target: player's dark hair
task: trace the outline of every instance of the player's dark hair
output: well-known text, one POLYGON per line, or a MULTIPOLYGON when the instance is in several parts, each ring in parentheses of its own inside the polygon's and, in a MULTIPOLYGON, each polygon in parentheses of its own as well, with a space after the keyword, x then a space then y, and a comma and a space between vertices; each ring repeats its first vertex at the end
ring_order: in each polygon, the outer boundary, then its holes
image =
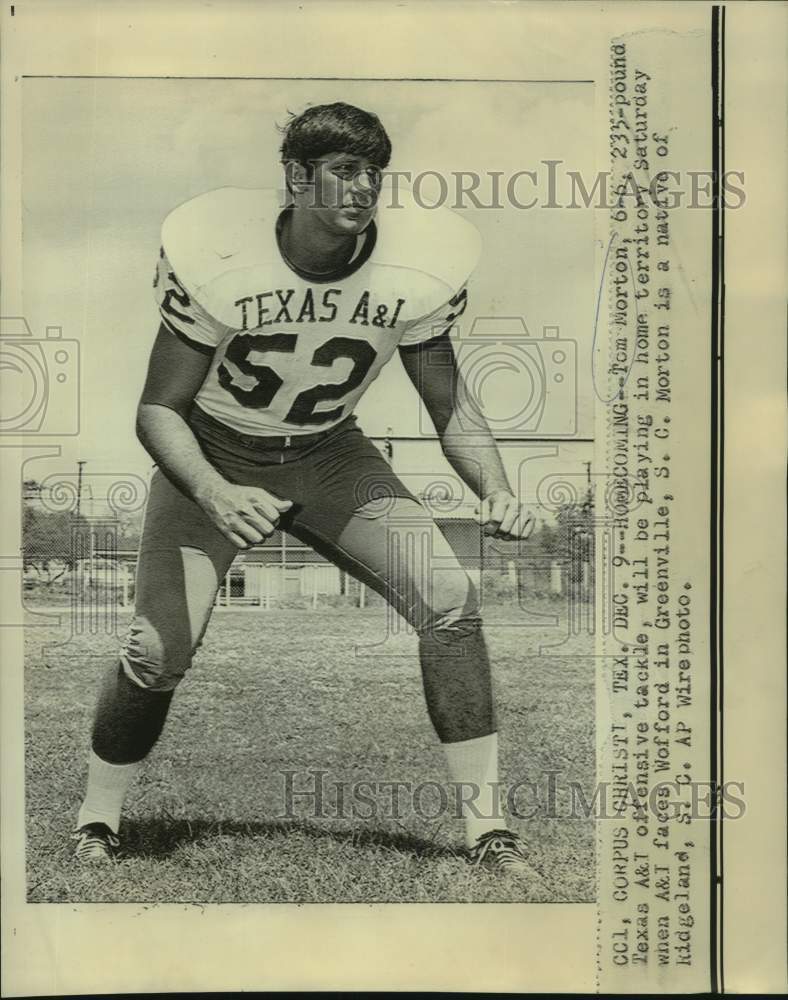
POLYGON ((281 129, 284 136, 281 148, 282 162, 296 161, 306 166, 323 155, 340 152, 361 156, 382 168, 387 167, 391 156, 391 143, 383 125, 375 114, 341 102, 315 106, 291 118, 281 129))

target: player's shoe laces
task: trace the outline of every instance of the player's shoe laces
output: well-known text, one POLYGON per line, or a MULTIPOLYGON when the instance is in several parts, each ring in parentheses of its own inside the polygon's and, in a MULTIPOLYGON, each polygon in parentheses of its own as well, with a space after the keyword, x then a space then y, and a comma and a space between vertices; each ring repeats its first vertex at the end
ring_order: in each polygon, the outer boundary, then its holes
POLYGON ((532 870, 523 847, 522 840, 514 833, 505 829, 488 831, 478 838, 475 845, 470 849, 469 863, 475 867, 487 867, 514 873, 526 872, 530 873, 532 870))
POLYGON ((112 832, 109 827, 102 823, 90 823, 80 828, 72 834, 72 839, 78 841, 74 851, 74 856, 80 861, 86 862, 112 860, 120 844, 119 837, 112 832))

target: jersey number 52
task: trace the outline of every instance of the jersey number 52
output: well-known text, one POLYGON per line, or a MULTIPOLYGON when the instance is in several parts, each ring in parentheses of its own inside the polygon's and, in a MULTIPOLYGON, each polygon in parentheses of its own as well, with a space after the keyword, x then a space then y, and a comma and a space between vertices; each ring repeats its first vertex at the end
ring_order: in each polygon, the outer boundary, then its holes
MULTIPOLYGON (((337 384, 318 384, 299 393, 284 418, 285 422, 298 426, 328 423, 341 417, 343 409, 342 404, 329 410, 316 411, 315 407, 319 402, 339 400, 362 384, 376 357, 375 349, 365 341, 344 337, 333 337, 315 350, 310 361, 312 367, 330 368, 338 358, 350 359, 354 364, 346 380, 337 384)), ((273 367, 250 360, 250 353, 294 353, 298 335, 289 333, 267 334, 239 334, 231 342, 225 353, 225 360, 229 360, 239 372, 255 379, 255 385, 248 389, 237 384, 232 373, 223 360, 217 371, 220 385, 231 394, 242 406, 256 409, 270 407, 284 383, 273 367)))

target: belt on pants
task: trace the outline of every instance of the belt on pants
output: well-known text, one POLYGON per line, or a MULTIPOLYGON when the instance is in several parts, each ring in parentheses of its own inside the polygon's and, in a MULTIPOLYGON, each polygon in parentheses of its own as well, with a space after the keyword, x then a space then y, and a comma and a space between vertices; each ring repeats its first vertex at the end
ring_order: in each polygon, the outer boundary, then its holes
POLYGON ((352 414, 326 430, 311 433, 286 435, 246 435, 217 420, 195 404, 188 422, 210 426, 227 439, 234 441, 250 449, 264 451, 278 451, 307 448, 317 444, 340 430, 349 423, 355 424, 355 418, 352 414))

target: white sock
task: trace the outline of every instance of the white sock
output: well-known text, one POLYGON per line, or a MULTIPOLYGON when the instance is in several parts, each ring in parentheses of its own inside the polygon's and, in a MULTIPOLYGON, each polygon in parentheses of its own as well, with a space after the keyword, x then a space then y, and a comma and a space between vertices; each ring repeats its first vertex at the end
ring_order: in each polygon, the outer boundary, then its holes
POLYGON ((472 847, 481 835, 491 830, 506 828, 506 822, 501 811, 498 783, 498 745, 497 732, 489 735, 458 742, 442 744, 446 755, 451 780, 459 785, 471 786, 457 790, 462 802, 461 809, 464 821, 467 847, 472 847))
POLYGON ((114 833, 118 832, 121 811, 126 794, 132 782, 142 767, 142 761, 133 763, 116 765, 106 762, 91 751, 89 761, 87 793, 79 812, 77 823, 78 828, 90 823, 105 823, 114 833))

